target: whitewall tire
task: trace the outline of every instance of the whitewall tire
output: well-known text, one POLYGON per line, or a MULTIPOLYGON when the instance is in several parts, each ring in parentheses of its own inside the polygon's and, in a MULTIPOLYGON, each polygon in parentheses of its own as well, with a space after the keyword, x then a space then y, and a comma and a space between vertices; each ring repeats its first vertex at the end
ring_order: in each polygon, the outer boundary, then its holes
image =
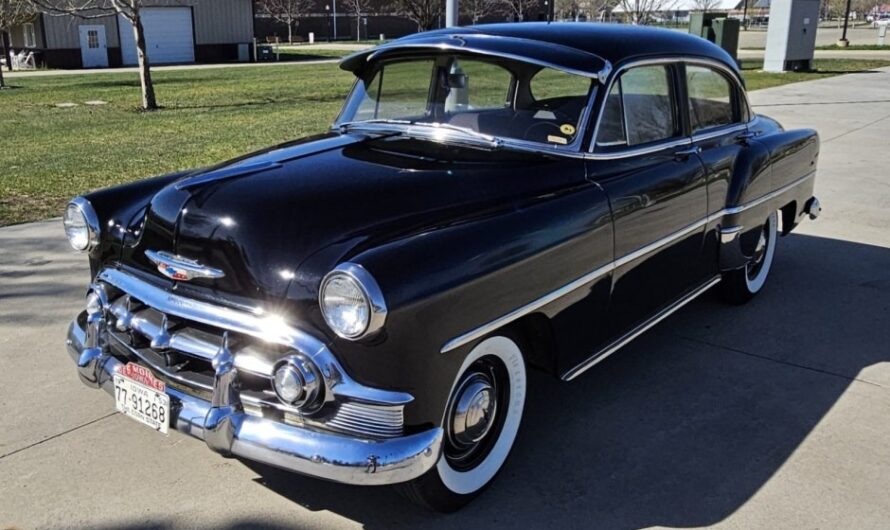
POLYGON ((506 462, 519 430, 526 396, 527 376, 523 354, 516 340, 506 334, 487 338, 474 347, 463 362, 452 388, 443 422, 445 433, 444 447, 436 466, 424 475, 402 486, 402 491, 413 501, 436 511, 449 512, 457 510, 469 502, 489 485, 506 462))
POLYGON ((778 212, 773 211, 763 224, 751 259, 743 268, 725 273, 721 282, 721 293, 724 299, 730 303, 741 304, 750 300, 764 287, 770 271, 776 249, 778 237, 778 212))

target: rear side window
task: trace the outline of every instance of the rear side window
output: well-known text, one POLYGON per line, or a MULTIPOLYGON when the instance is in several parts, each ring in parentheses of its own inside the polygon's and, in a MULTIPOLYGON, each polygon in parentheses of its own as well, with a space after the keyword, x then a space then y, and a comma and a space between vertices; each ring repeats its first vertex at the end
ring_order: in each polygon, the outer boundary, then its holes
POLYGON ((549 68, 542 68, 530 81, 529 86, 533 99, 538 102, 560 98, 578 98, 585 100, 590 90, 592 81, 588 78, 549 68))
POLYGON ((687 65, 686 70, 687 91, 689 99, 690 121, 693 133, 705 129, 727 125, 735 123, 732 102, 732 87, 729 80, 725 76, 710 68, 701 66, 687 65))
POLYGON ((632 146, 656 142, 674 137, 677 132, 677 123, 669 68, 661 66, 642 66, 628 70, 614 83, 606 100, 600 123, 597 144, 603 146, 627 145, 632 146))

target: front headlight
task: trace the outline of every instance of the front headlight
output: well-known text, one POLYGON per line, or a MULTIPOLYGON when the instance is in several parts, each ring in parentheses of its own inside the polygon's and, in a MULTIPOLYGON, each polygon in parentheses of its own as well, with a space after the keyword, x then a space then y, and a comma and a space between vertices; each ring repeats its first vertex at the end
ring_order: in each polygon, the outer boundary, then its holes
POLYGON ((95 247, 99 240, 99 230, 98 217, 89 202, 82 197, 77 197, 67 205, 63 218, 63 222, 67 238, 72 248, 79 251, 88 251, 95 247))
POLYGON ((352 263, 343 263, 332 271, 323 279, 319 294, 319 301, 322 313, 327 324, 341 338, 353 340, 368 336, 378 331, 383 325, 387 311, 382 293, 373 277, 362 266, 352 263))

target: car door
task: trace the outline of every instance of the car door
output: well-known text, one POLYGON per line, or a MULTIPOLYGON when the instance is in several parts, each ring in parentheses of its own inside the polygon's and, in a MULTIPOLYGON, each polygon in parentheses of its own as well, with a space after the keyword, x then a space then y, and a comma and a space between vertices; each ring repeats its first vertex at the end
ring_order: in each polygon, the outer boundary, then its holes
MULTIPOLYGON (((751 168, 767 166, 763 162, 769 155, 768 150, 754 140, 747 126, 751 114, 743 90, 733 75, 721 66, 703 62, 688 62, 684 64, 683 77, 685 87, 689 127, 693 144, 698 151, 707 173, 708 203, 709 214, 712 220, 705 243, 708 252, 716 256, 718 243, 717 230, 723 228, 730 231, 734 228, 718 226, 722 219, 720 213, 738 190, 731 189, 734 180, 736 185, 744 183, 747 191, 755 196, 763 195, 772 190, 768 172, 750 174, 751 168)), ((718 268, 716 259, 711 270, 715 275, 718 268)))
POLYGON ((610 332, 616 340, 642 323, 701 282, 708 261, 703 253, 704 227, 707 211, 707 191, 705 170, 685 130, 679 63, 654 62, 624 69, 609 88, 596 129, 592 154, 587 161, 589 178, 600 184, 609 197, 614 220, 614 246, 615 264, 610 309, 610 332))

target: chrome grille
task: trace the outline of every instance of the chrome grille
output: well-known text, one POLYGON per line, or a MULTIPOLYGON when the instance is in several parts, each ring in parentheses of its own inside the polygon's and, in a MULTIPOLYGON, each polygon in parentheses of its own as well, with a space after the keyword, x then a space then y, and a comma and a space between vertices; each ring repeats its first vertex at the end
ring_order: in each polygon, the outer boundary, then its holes
POLYGON ((109 302, 107 309, 109 345, 136 357, 140 363, 148 366, 162 379, 178 390, 207 400, 213 390, 214 371, 212 363, 223 344, 223 335, 229 333, 229 345, 239 377, 241 399, 247 412, 283 422, 383 439, 403 435, 404 418, 402 405, 378 405, 327 397, 330 401, 316 414, 305 416, 297 409, 281 403, 272 389, 271 376, 274 360, 285 354, 286 348, 247 336, 161 312, 113 286, 105 294, 118 293, 109 302))

